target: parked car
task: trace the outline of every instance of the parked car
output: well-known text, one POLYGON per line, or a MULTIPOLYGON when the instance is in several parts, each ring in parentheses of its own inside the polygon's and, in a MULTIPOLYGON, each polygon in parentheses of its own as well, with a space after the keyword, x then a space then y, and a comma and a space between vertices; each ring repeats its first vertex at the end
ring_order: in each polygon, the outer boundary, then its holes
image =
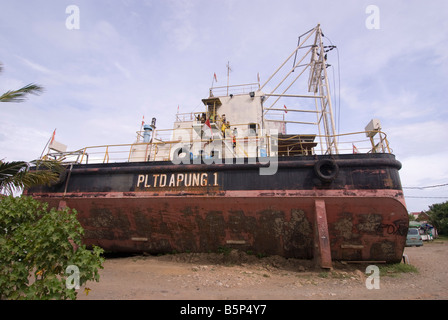
POLYGON ((409 228, 408 231, 406 242, 406 246, 421 246, 423 245, 423 241, 418 228, 409 228))

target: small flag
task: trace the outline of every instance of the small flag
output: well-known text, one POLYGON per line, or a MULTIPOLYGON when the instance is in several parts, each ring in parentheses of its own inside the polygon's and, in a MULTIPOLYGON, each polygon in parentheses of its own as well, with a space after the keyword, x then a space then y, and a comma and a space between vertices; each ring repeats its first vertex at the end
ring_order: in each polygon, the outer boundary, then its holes
POLYGON ((142 119, 142 124, 141 125, 143 126, 145 122, 144 119, 144 115, 142 119))
POLYGON ((288 112, 287 109, 286 105, 284 105, 285 111, 286 114, 288 112))
POLYGON ((179 106, 178 104, 177 112, 179 115, 179 106))
POLYGON ((353 148, 353 154, 355 154, 359 153, 358 149, 357 148, 354 144, 352 144, 353 148))
POLYGON ((218 82, 217 77, 215 72, 214 74, 214 79, 217 83, 218 82))
POLYGON ((211 124, 209 119, 208 117, 205 123, 205 125, 209 127, 210 129, 211 135, 212 140, 213 138, 213 131, 211 127, 211 124))
POLYGON ((55 129, 52 135, 51 142, 50 140, 50 145, 54 142, 55 138, 56 129, 55 129))

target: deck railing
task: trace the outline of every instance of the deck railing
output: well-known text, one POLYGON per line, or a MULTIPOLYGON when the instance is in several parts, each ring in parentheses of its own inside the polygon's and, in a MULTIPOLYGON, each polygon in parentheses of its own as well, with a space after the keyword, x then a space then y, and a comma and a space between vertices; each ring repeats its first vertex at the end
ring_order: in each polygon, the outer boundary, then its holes
MULTIPOLYGON (((42 159, 55 159, 67 163, 85 164, 92 163, 112 163, 142 161, 170 161, 175 148, 181 145, 185 145, 185 141, 177 140, 168 140, 164 141, 156 139, 149 143, 139 142, 128 144, 90 146, 75 151, 67 152, 49 152, 42 159), (135 156, 137 151, 140 154, 135 156)), ((232 155, 231 151, 233 147, 233 137, 209 139, 194 140, 190 142, 192 146, 195 144, 201 147, 206 146, 212 142, 230 150, 226 152, 226 158, 230 153, 232 157, 249 157, 248 147, 253 146, 258 146, 257 156, 283 156, 287 154, 279 154, 269 144, 276 139, 284 146, 288 146, 288 140, 295 141, 291 146, 303 143, 310 142, 309 137, 315 137, 314 141, 317 142, 317 147, 314 148, 311 154, 323 154, 319 147, 319 138, 326 139, 326 136, 312 135, 297 135, 284 138, 273 136, 251 136, 239 137, 235 138, 236 146, 232 155), (261 154, 263 149, 265 153, 261 154)), ((392 153, 386 134, 380 131, 375 131, 375 136, 365 131, 352 133, 340 134, 336 136, 338 143, 338 149, 340 154, 373 153, 392 153)))

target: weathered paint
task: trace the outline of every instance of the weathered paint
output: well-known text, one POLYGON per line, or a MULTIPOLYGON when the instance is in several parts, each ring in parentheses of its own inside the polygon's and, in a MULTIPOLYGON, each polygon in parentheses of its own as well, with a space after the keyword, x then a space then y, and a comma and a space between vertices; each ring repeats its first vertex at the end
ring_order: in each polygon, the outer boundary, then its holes
MULTIPOLYGON (((342 197, 329 195, 298 196, 296 192, 269 193, 265 192, 239 192, 231 191, 215 197, 169 195, 148 197, 140 193, 125 196, 113 194, 73 194, 63 200, 68 207, 76 208, 79 220, 85 229, 85 243, 98 245, 110 251, 119 251, 161 253, 176 251, 204 252, 215 251, 220 247, 227 246, 267 254, 309 259, 314 258, 314 228, 319 227, 316 223, 316 200, 320 205, 320 214, 325 213, 328 227, 329 245, 332 260, 371 260, 400 261, 402 255, 407 229, 407 211, 399 200, 389 197, 375 195, 342 197), (135 238, 148 240, 135 241, 135 238)), ((63 197, 43 198, 53 206, 58 206, 63 197)))
POLYGON ((331 268, 332 263, 330 247, 330 238, 328 229, 326 209, 326 205, 324 199, 315 199, 315 225, 314 242, 316 250, 314 251, 314 255, 315 259, 320 266, 324 268, 331 268))
POLYGON ((65 205, 78 210, 78 218, 85 230, 84 242, 89 245, 98 245, 109 251, 164 253, 175 251, 205 252, 214 251, 224 246, 272 255, 319 260, 321 266, 330 268, 332 260, 353 260, 398 262, 402 259, 408 225, 408 219, 398 173, 400 165, 389 155, 369 157, 340 157, 335 161, 339 166, 339 174, 330 182, 318 179, 312 169, 317 159, 303 158, 287 159, 279 162, 279 170, 275 176, 259 177, 256 165, 211 165, 175 166, 164 164, 142 164, 75 166, 70 173, 70 178, 58 186, 29 189, 26 193, 55 207, 65 205), (193 184, 193 175, 197 175, 197 181, 193 184))

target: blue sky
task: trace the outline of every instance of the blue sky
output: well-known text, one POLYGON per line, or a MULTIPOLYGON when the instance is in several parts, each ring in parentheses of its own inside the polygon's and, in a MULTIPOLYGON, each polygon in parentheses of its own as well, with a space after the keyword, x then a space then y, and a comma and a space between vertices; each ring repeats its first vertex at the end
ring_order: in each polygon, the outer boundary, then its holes
MULTIPOLYGON (((217 73, 218 85, 225 85, 227 61, 232 65, 231 84, 255 82, 259 73, 263 82, 296 46, 298 36, 320 23, 324 33, 338 49, 339 60, 335 50, 329 53, 329 60, 341 73, 335 73, 336 94, 340 92, 340 132, 361 131, 372 118, 380 119, 394 153, 404 166, 400 171, 403 187, 421 187, 448 183, 448 149, 446 145, 448 114, 447 108, 448 68, 448 2, 441 0, 418 1, 412 0, 379 1, 347 0, 334 1, 264 0, 217 1, 213 0, 148 0, 98 1, 0 0, 0 60, 4 69, 0 77, 0 92, 18 88, 31 82, 45 86, 45 93, 20 104, 5 103, 0 106, 0 157, 7 161, 36 159, 56 127, 56 140, 66 144, 73 150, 92 145, 132 143, 144 115, 147 120, 155 116, 159 127, 171 128, 178 105, 182 113, 201 109, 201 99, 207 97, 213 74, 217 73), (68 5, 77 5, 80 15, 79 29, 69 30, 66 26, 68 5), (368 29, 366 8, 373 3, 379 10, 379 29, 368 29)), ((409 211, 427 210, 430 204, 448 201, 448 186, 423 189, 404 189, 409 211)))

